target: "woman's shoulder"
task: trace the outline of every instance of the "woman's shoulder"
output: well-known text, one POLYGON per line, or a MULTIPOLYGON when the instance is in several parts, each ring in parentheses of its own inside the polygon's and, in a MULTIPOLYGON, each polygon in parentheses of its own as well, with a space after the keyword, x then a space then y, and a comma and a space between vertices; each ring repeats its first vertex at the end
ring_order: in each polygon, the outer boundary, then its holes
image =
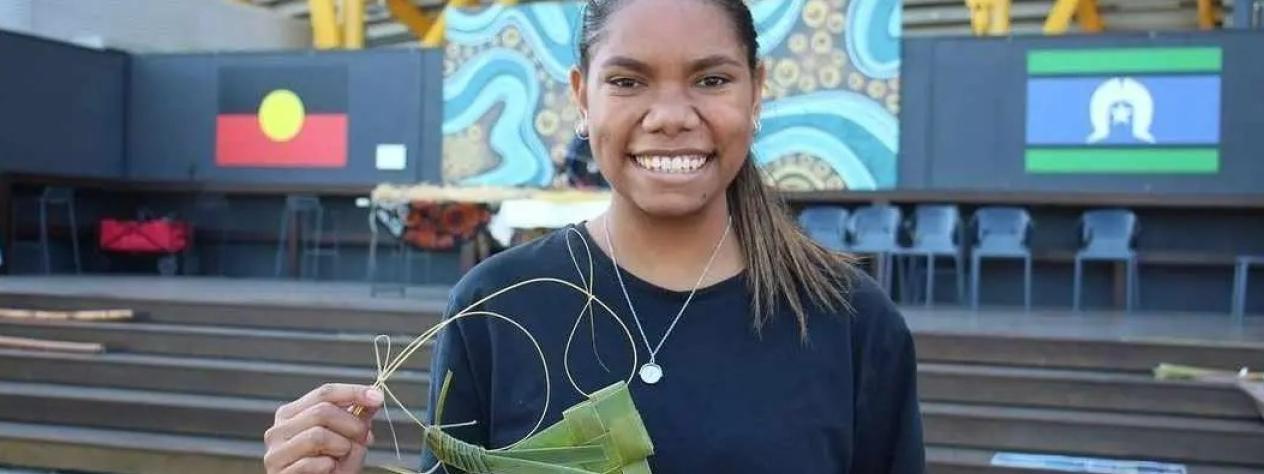
POLYGON ((573 273, 575 265, 570 256, 572 249, 577 259, 585 259, 583 238, 577 235, 571 225, 500 252, 477 264, 473 268, 460 278, 452 290, 452 296, 455 301, 469 301, 521 281, 539 277, 565 275, 567 270, 573 273))
POLYGON ((869 274, 857 269, 851 272, 848 294, 848 301, 852 314, 853 326, 857 335, 869 335, 902 336, 910 333, 905 319, 886 291, 869 274))

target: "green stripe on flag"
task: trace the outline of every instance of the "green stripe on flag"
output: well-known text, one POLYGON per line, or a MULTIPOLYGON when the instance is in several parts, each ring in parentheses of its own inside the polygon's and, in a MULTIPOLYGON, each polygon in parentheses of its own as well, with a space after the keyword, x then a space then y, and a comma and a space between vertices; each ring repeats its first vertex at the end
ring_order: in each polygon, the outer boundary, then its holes
POLYGON ((1145 48, 1032 50, 1028 54, 1028 75, 1083 74, 1171 73, 1218 72, 1222 69, 1222 50, 1216 46, 1196 48, 1145 48))
POLYGON ((1213 174, 1219 172, 1219 151, 1213 148, 1147 149, 1060 148, 1056 149, 1027 149, 1026 154, 1026 169, 1028 173, 1051 174, 1081 174, 1104 173, 1148 174, 1168 173, 1175 174, 1213 174))

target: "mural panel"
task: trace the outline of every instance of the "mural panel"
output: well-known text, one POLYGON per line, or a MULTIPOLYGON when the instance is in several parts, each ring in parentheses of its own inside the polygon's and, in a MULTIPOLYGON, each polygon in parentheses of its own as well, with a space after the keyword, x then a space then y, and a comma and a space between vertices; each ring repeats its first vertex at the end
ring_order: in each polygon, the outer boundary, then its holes
MULTIPOLYGON (((762 0, 750 3, 760 37, 760 56, 768 65, 769 79, 764 92, 763 126, 754 146, 757 161, 779 187, 792 190, 887 189, 896 186, 898 137, 900 34, 899 0, 762 0)), ((443 177, 446 182, 468 185, 539 186, 564 184, 562 164, 579 114, 569 98, 568 73, 575 60, 581 2, 558 2, 447 11, 447 40, 444 65, 443 177)))

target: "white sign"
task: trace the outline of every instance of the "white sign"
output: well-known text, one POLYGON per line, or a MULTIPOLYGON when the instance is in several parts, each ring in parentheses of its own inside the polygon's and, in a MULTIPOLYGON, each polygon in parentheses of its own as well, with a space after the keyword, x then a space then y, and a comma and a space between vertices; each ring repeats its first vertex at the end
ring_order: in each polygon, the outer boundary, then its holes
POLYGON ((394 171, 405 170, 407 166, 407 150, 405 145, 401 144, 379 144, 376 149, 376 168, 380 170, 387 170, 394 171))

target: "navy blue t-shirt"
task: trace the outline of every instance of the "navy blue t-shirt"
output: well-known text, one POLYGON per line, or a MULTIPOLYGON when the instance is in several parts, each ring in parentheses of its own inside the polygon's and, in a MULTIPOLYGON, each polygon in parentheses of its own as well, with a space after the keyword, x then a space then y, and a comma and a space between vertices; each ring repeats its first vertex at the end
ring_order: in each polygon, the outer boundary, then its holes
MULTIPOLYGON (((654 386, 633 377, 629 389, 656 448, 649 465, 656 474, 693 473, 923 473, 924 453, 916 384, 916 361, 911 333, 890 300, 869 277, 855 271, 849 298, 853 313, 811 310, 806 343, 800 336, 798 324, 789 307, 781 308, 759 334, 754 329, 744 273, 699 290, 657 357, 665 376, 654 386)), ((533 429, 544 405, 546 386, 539 356, 528 338, 509 323, 482 317, 460 320, 441 333, 433 354, 430 406, 435 407, 441 380, 451 371, 452 379, 441 424, 477 421, 477 425, 447 430, 456 437, 489 448, 506 447, 533 429)), ((553 277, 584 286, 590 260, 579 235, 588 240, 592 256, 594 292, 623 318, 633 334, 640 365, 648 360, 647 346, 636 328, 610 261, 582 226, 573 226, 496 255, 473 269, 453 289, 448 315, 498 290, 530 278, 553 277)), ((562 411, 584 399, 564 374, 563 353, 586 297, 558 283, 536 283, 501 295, 477 308, 503 314, 521 324, 535 336, 545 352, 552 393, 543 428, 559 421, 562 411)), ((627 335, 609 314, 598 310, 575 330, 568 359, 575 384, 589 393, 628 377, 634 371, 627 335)), ((660 288, 623 271, 623 278, 649 340, 656 346, 689 293, 660 288)), ((434 465, 428 452, 423 458, 423 469, 434 465)))

